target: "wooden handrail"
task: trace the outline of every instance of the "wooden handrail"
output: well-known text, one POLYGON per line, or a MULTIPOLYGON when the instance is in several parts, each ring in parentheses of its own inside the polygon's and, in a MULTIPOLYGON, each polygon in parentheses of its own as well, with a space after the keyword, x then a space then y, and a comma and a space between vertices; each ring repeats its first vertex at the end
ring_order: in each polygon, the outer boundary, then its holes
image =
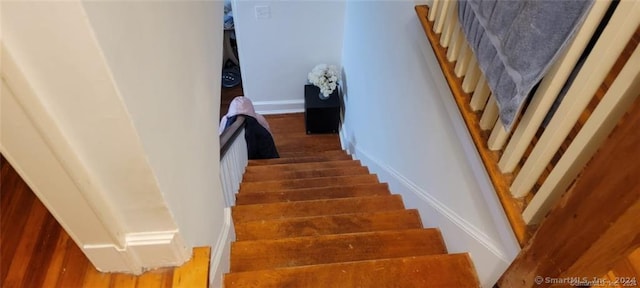
POLYGON ((222 159, 233 143, 240 133, 244 127, 245 123, 245 117, 247 116, 242 115, 238 115, 235 121, 226 129, 223 132, 220 136, 220 159, 222 159))
POLYGON ((530 236, 527 231, 527 227, 522 218, 522 206, 512 196, 509 190, 510 175, 502 174, 498 166, 499 152, 491 151, 487 146, 487 142, 483 136, 483 132, 479 128, 480 117, 470 106, 471 95, 462 90, 462 80, 455 75, 455 65, 448 61, 446 49, 439 45, 439 35, 434 32, 432 24, 428 19, 429 9, 427 6, 420 5, 415 7, 419 19, 429 42, 431 43, 434 53, 452 93, 463 118, 486 169, 514 233, 521 247, 526 244, 530 236))

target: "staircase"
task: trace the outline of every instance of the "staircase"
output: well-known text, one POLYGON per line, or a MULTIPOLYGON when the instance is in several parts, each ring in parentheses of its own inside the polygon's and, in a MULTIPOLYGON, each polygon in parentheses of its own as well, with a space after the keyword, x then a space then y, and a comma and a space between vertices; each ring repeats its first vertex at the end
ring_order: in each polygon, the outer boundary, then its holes
MULTIPOLYGON (((285 157, 279 159, 251 160, 245 174, 232 213, 237 239, 231 246, 231 272, 225 275, 224 287, 478 287, 479 283, 468 254, 448 254, 440 232, 437 228, 423 228, 418 210, 405 209, 401 197, 390 193, 387 185, 382 183, 359 162, 340 150, 280 153, 285 157)), ((276 138, 277 145, 283 140, 276 138)))

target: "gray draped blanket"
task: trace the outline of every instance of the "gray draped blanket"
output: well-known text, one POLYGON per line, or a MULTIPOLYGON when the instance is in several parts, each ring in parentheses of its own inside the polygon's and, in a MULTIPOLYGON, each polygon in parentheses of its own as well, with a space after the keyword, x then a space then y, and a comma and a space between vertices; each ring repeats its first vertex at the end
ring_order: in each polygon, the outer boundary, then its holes
POLYGON ((458 14, 466 39, 476 56, 479 65, 498 104, 502 123, 508 131, 511 127, 532 89, 540 80, 573 37, 583 21, 592 4, 592 0, 539 0, 517 1, 493 0, 460 0, 458 14))

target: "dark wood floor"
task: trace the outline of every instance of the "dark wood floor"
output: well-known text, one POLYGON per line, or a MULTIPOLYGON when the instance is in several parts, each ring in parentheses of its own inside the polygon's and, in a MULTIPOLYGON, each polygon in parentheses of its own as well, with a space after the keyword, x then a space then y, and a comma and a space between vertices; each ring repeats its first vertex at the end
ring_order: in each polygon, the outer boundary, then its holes
MULTIPOLYGON (((304 113, 294 113, 292 114, 265 115, 271 129, 277 149, 282 157, 285 157, 301 153, 331 150, 341 150, 340 141, 337 134, 321 134, 307 135, 304 123, 304 113)), ((243 95, 243 89, 242 84, 232 88, 222 88, 221 93, 221 99, 220 118, 227 114, 229 103, 236 97, 243 95)))
POLYGON ((194 250, 195 259, 178 269, 160 269, 148 272, 138 277, 120 273, 105 274, 97 271, 74 242, 8 162, 0 155, 0 253, 0 287, 193 287, 193 281, 203 283, 198 287, 205 287, 208 279, 197 279, 189 272, 196 271, 191 265, 208 265, 210 248, 199 248, 194 250))
POLYGON ((305 126, 303 113, 296 113, 292 114, 268 115, 265 116, 270 126, 276 146, 281 157, 285 157, 294 156, 298 154, 306 154, 309 152, 316 152, 336 150, 341 150, 340 140, 338 134, 317 134, 307 135, 305 126))

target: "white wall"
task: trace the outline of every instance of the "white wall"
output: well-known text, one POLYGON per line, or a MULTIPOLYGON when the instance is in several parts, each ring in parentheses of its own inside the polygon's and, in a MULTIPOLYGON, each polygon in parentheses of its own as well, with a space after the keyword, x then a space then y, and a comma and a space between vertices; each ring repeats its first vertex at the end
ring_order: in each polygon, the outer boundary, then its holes
POLYGON ((470 252, 483 285, 488 288, 495 282, 518 252, 518 247, 471 141, 415 13, 413 1, 367 2, 346 2, 343 57, 345 98, 345 118, 341 133, 343 144, 385 181, 389 182, 393 191, 402 194, 407 207, 419 208, 425 225, 441 229, 450 252, 470 252))
MULTIPOLYGON (((2 97, 13 97, 17 105, 11 106, 22 111, 14 115, 24 115, 24 127, 42 140, 34 141, 48 165, 27 166, 38 160, 36 153, 28 153, 28 143, 19 143, 13 140, 26 136, 17 129, 2 139, 2 151, 30 183, 44 183, 39 177, 57 174, 68 176, 75 189, 74 193, 60 185, 35 185, 36 193, 66 228, 71 228, 77 219, 83 219, 82 209, 70 214, 68 205, 88 205, 107 231, 111 239, 96 239, 81 237, 88 231, 69 231, 75 240, 99 269, 138 272, 144 267, 181 264, 188 255, 188 249, 180 239, 177 226, 161 193, 136 131, 96 41, 80 1, 54 2, 2 2, 3 58, 2 77, 11 93, 2 97), (67 205, 53 205, 63 194, 67 205), (113 262, 98 255, 110 255, 113 262)), ((2 123, 14 122, 3 114, 2 123)))
MULTIPOLYGON (((49 169, 64 169, 81 193, 79 197, 87 197, 88 204, 68 200, 72 205, 91 205, 115 242, 107 236, 94 241, 87 237, 74 237, 91 259, 130 248, 139 252, 127 261, 137 261, 140 255, 155 261, 168 255, 159 252, 165 248, 182 255, 192 246, 209 246, 223 250, 231 234, 220 185, 218 124, 222 46, 222 2, 212 1, 103 2, 79 1, 27 2, 2 2, 2 41, 15 63, 9 67, 2 67, 3 79, 13 92, 10 98, 3 94, 2 103, 12 103, 10 113, 2 113, 2 127, 13 127, 0 142, 2 151, 31 183, 46 183, 42 178, 46 171, 36 171, 39 156, 27 153, 30 146, 15 139, 27 137, 9 116, 16 115, 43 139, 39 148, 53 161, 49 169), (17 109, 23 109, 23 116, 12 112, 17 109), (159 248, 146 245, 168 244, 159 248)), ((41 185, 35 189, 38 195, 67 195, 57 187, 41 185)), ((63 206, 49 205, 54 215, 70 217, 63 206)))
POLYGON ((337 1, 254 1, 234 0, 233 7, 243 84, 244 94, 253 100, 256 110, 263 113, 302 112, 304 100, 303 87, 307 82, 307 75, 315 65, 322 63, 340 65, 343 36, 344 10, 345 2, 341 0, 337 1), (256 19, 255 6, 269 6, 271 17, 266 19, 256 19))
POLYGON ((219 141, 217 131, 220 100, 220 77, 222 29, 222 3, 214 1, 193 1, 123 2, 91 1, 83 3, 90 21, 123 100, 132 119, 161 190, 188 243, 194 246, 212 245, 222 226, 224 202, 220 193, 219 166, 219 141))
POLYGON ((61 3, 3 2, 3 41, 28 79, 43 105, 51 114, 87 169, 95 176, 95 186, 103 193, 108 193, 113 205, 122 211, 123 233, 148 229, 175 229, 173 225, 165 225, 160 223, 171 223, 170 219, 152 220, 163 215, 153 211, 165 206, 162 198, 155 195, 157 188, 136 133, 131 124, 123 104, 117 96, 117 89, 103 63, 97 43, 91 39, 91 32, 79 3, 69 2, 61 3), (147 199, 146 209, 135 211, 139 202, 134 199, 147 199), (140 181, 130 181, 134 176, 140 181))
MULTIPOLYGON (((227 239, 218 239, 229 235, 229 223, 225 223, 224 202, 219 175, 219 148, 218 127, 220 96, 222 41, 222 1, 166 1, 118 2, 96 1, 84 3, 97 38, 135 126, 162 192, 187 243, 192 246, 209 246, 213 248, 212 267, 219 267, 218 261, 229 261, 216 258, 227 239)), ((225 272, 212 269, 212 274, 225 272)))

